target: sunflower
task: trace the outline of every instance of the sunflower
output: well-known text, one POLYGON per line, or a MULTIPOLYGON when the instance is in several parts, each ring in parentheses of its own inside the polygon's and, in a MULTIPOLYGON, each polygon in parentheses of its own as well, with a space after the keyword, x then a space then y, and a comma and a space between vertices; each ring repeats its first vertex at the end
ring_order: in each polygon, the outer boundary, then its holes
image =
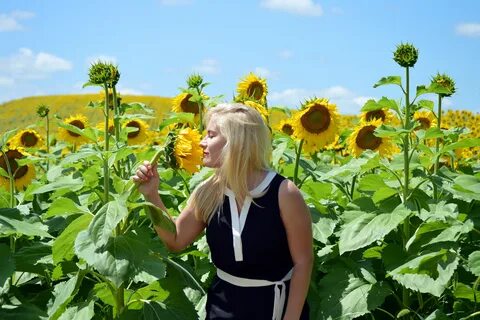
POLYGON ((262 117, 265 123, 268 123, 268 112, 266 108, 262 105, 253 101, 251 101, 247 100, 242 103, 258 111, 262 117))
POLYGON ((419 130, 421 129, 426 130, 437 125, 437 121, 435 115, 430 111, 416 111, 413 116, 414 120, 418 121, 419 125, 415 128, 415 130, 419 130))
POLYGON ((399 151, 398 147, 392 142, 390 138, 383 138, 375 136, 374 133, 375 129, 381 125, 382 125, 381 119, 376 119, 360 124, 352 133, 349 137, 347 141, 349 150, 353 155, 357 157, 361 155, 363 151, 368 150, 378 151, 381 156, 389 157, 393 154, 399 151))
POLYGON ((391 112, 387 109, 377 109, 379 110, 374 110, 366 112, 363 112, 360 117, 362 122, 366 122, 377 119, 381 119, 383 123, 387 124, 391 122, 392 122, 393 116, 391 112))
POLYGON ((9 142, 13 147, 34 148, 40 148, 44 146, 44 142, 40 135, 34 130, 30 129, 24 129, 26 130, 22 130, 16 134, 11 138, 9 142))
POLYGON ((268 91, 266 80, 262 78, 257 77, 254 73, 250 73, 246 76, 238 83, 237 88, 238 95, 247 99, 251 98, 262 103, 265 102, 268 91))
POLYGON ((181 112, 192 113, 196 115, 199 114, 199 106, 197 102, 194 102, 189 100, 192 96, 192 94, 185 92, 183 92, 176 96, 173 100, 172 111, 175 112, 181 112))
MULTIPOLYGON (((22 148, 18 147, 11 147, 4 154, 0 152, 0 167, 8 173, 8 168, 5 156, 6 154, 11 171, 14 177, 14 182, 16 190, 23 190, 32 180, 35 176, 35 170, 34 165, 30 164, 19 166, 16 160, 24 158, 29 155, 22 148)), ((9 178, 0 176, 0 186, 2 186, 8 190, 9 188, 9 178)))
MULTIPOLYGON (((87 139, 80 135, 76 133, 70 131, 61 127, 58 130, 58 135, 60 140, 66 141, 72 144, 79 145, 86 143, 87 139)), ((68 118, 64 120, 64 123, 72 125, 80 129, 84 129, 87 127, 88 121, 87 117, 78 113, 77 115, 68 118)))
MULTIPOLYGON (((109 119, 108 130, 111 135, 113 135, 115 133, 115 129, 114 122, 112 119, 109 119)), ((99 122, 95 127, 100 131, 104 132, 105 130, 105 122, 99 122)))
POLYGON ((179 131, 175 139, 174 144, 173 150, 176 162, 178 167, 186 170, 191 173, 197 172, 199 169, 199 167, 202 163, 203 150, 200 146, 201 136, 197 130, 193 129, 187 127, 179 131))
POLYGON ((324 147, 326 145, 334 141, 337 132, 338 114, 336 105, 329 103, 327 99, 314 98, 304 103, 301 110, 295 114, 292 120, 293 136, 300 140, 304 140, 305 144, 312 146, 317 151, 324 147))
POLYGON ((294 131, 292 124, 290 119, 282 119, 276 127, 276 129, 280 132, 289 136, 293 135, 294 131))
POLYGON ((128 145, 136 145, 145 143, 149 136, 148 134, 148 130, 149 126, 145 121, 138 119, 135 119, 127 121, 123 124, 124 128, 128 127, 131 128, 135 128, 138 130, 134 131, 128 132, 127 137, 127 141, 128 145))

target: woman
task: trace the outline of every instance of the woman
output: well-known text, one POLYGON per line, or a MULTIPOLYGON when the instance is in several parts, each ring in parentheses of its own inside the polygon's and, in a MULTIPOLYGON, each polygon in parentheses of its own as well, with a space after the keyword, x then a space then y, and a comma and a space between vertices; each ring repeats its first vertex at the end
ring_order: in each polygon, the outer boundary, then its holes
MULTIPOLYGON (((176 234, 155 226, 155 230, 168 248, 173 251, 180 251, 189 245, 205 230, 213 262, 217 268, 217 273, 208 292, 207 303, 207 319, 264 319, 287 320, 308 319, 308 307, 305 301, 308 290, 313 260, 311 221, 309 211, 298 188, 291 182, 268 168, 271 149, 270 132, 257 111, 241 104, 220 104, 208 111, 205 118, 207 133, 200 144, 204 151, 203 165, 216 169, 214 174, 195 189, 186 207, 175 220, 176 234)), ((156 165, 146 161, 138 169, 133 178, 146 200, 167 211, 158 193, 159 178, 156 165)))

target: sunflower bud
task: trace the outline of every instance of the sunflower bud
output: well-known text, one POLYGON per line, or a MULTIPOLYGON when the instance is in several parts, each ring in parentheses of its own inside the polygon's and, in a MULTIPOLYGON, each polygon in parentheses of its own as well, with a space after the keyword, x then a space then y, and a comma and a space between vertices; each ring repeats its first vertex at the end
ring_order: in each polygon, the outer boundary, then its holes
POLYGON ((201 75, 197 74, 191 74, 187 80, 187 83, 189 88, 199 88, 203 83, 203 79, 201 75))
POLYGON ((89 82, 93 84, 100 85, 106 84, 110 87, 114 86, 119 82, 120 74, 117 67, 110 63, 98 61, 92 64, 89 70, 89 82))
POLYGON ((400 66, 405 67, 413 67, 417 61, 418 57, 418 49, 416 49, 413 45, 406 43, 407 44, 402 44, 398 45, 396 50, 394 53, 394 58, 393 58, 400 66))
POLYGON ((454 94, 456 90, 455 86, 455 82, 452 78, 445 74, 443 74, 437 73, 437 75, 433 77, 431 83, 433 84, 437 84, 448 90, 451 93, 441 93, 440 96, 443 97, 448 97, 454 94))
POLYGON ((48 106, 42 104, 37 107, 37 113, 40 117, 44 118, 48 116, 50 110, 48 106))

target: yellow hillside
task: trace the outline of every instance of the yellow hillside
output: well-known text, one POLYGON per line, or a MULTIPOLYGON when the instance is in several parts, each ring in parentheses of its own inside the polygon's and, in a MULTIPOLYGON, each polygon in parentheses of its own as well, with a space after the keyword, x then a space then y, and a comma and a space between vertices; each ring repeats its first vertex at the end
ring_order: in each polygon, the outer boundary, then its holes
MULTIPOLYGON (((77 95, 63 95, 41 96, 29 97, 7 102, 0 105, 0 133, 15 128, 21 129, 36 124, 40 119, 36 113, 36 109, 41 104, 49 105, 52 118, 56 114, 61 118, 80 113, 86 115, 91 123, 98 123, 104 118, 101 110, 92 108, 87 106, 90 101, 97 101, 103 98, 98 94, 79 94, 77 95)), ((130 103, 131 102, 140 102, 145 104, 155 110, 155 117, 160 120, 164 113, 170 111, 171 102, 171 98, 155 96, 139 96, 121 95, 122 102, 130 103)), ((55 121, 51 121, 54 127, 55 121)))

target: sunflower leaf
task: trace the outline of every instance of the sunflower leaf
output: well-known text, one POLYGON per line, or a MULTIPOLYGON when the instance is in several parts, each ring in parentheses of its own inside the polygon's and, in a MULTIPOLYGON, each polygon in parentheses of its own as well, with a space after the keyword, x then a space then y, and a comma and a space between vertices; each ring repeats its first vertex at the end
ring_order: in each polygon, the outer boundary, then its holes
POLYGON ((433 83, 428 86, 428 87, 424 85, 417 86, 416 97, 418 97, 425 94, 451 94, 452 92, 447 88, 437 83, 433 83))
POLYGON ((421 100, 419 101, 418 102, 418 106, 419 108, 423 108, 428 109, 428 110, 433 111, 434 106, 434 102, 430 100, 421 100))
POLYGON ((440 152, 441 154, 461 148, 465 148, 476 147, 480 146, 480 138, 467 138, 459 141, 446 146, 442 148, 440 152))
POLYGON ((388 77, 383 77, 372 87, 376 88, 383 85, 397 85, 401 87, 402 87, 401 78, 400 76, 386 76, 388 77))
POLYGON ((170 113, 164 118, 166 119, 162 121, 159 126, 159 131, 161 131, 166 127, 172 124, 181 123, 189 123, 193 124, 194 122, 194 114, 192 113, 170 113))
POLYGON ((433 128, 429 128, 425 133, 424 139, 440 138, 444 136, 442 130, 437 127, 431 127, 433 128))
POLYGON ((13 129, 8 131, 3 134, 0 140, 0 147, 4 146, 12 136, 16 133, 17 129, 13 129))
POLYGON ((96 142, 97 138, 94 131, 92 130, 87 130, 90 128, 82 129, 81 129, 73 125, 66 123, 58 121, 57 124, 58 126, 63 128, 73 133, 77 134, 90 140, 96 142))
POLYGON ((468 266, 470 270, 475 276, 480 277, 480 251, 476 251, 472 253, 471 253, 468 258, 468 266))

